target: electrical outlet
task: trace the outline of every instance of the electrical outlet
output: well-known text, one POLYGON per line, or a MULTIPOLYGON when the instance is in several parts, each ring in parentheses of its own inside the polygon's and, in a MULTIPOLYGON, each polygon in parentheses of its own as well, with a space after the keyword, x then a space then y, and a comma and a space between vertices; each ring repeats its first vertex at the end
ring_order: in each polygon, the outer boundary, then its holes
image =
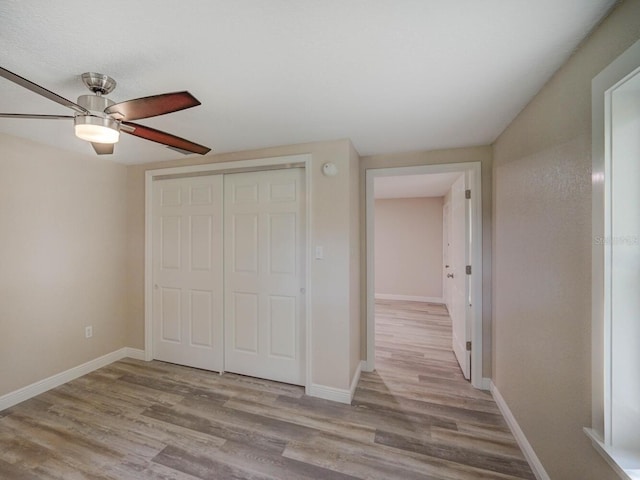
POLYGON ((91 338, 93 334, 93 331, 92 326, 86 326, 85 329, 85 338, 91 338))

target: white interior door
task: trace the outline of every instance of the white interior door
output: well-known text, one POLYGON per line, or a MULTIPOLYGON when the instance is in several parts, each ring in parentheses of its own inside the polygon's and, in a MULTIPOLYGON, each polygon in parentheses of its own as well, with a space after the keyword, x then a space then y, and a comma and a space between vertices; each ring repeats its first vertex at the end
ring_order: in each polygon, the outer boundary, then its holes
POLYGON ((450 289, 447 275, 451 273, 451 267, 449 259, 450 255, 450 244, 449 239, 451 234, 450 229, 451 227, 449 217, 450 219, 450 205, 449 201, 445 201, 443 208, 443 278, 442 282, 443 296, 444 302, 450 312, 451 308, 451 287, 450 289))
POLYGON ((471 353, 466 347, 469 336, 469 330, 467 325, 468 303, 468 284, 466 272, 466 264, 468 244, 467 225, 468 211, 468 201, 465 197, 465 175, 461 174, 451 187, 450 196, 449 229, 449 248, 448 263, 450 267, 447 271, 447 288, 450 300, 449 311, 452 322, 452 347, 465 378, 470 380, 471 353))
POLYGON ((304 195, 303 169, 291 169, 224 175, 225 224, 225 370, 242 374, 302 385, 305 381, 303 302, 304 259, 303 255, 304 231, 303 199, 304 195))
POLYGON ((178 179, 158 180, 153 185, 152 225, 153 231, 153 314, 153 351, 155 359, 216 371, 223 370, 223 355, 222 238, 222 203, 223 197, 221 176, 204 176, 178 179))

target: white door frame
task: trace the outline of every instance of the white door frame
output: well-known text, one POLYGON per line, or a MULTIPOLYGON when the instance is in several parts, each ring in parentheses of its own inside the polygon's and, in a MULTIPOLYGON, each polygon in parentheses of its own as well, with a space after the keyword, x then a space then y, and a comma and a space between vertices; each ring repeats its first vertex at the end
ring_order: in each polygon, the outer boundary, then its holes
POLYGON ((470 288, 471 297, 473 301, 470 309, 471 321, 471 329, 470 336, 472 343, 472 349, 471 382, 474 387, 480 389, 485 387, 483 382, 482 321, 482 223, 481 162, 476 162, 458 163, 372 169, 366 170, 365 200, 366 218, 366 299, 367 349, 365 367, 365 371, 373 371, 375 367, 375 321, 374 222, 374 181, 376 177, 432 174, 458 172, 465 173, 472 181, 468 183, 472 196, 472 204, 471 227, 473 234, 473 240, 471 250, 473 261, 470 288))
POLYGON ((312 165, 312 154, 295 155, 198 165, 164 168, 145 171, 145 315, 145 361, 153 360, 153 320, 152 311, 153 277, 152 248, 153 244, 152 207, 153 181, 162 177, 185 176, 194 176, 210 174, 239 173, 245 171, 271 170, 275 168, 289 168, 295 166, 302 166, 305 170, 305 214, 306 230, 304 250, 306 265, 304 278, 305 296, 305 306, 303 322, 306 330, 305 375, 305 387, 308 394, 311 385, 312 359, 311 350, 312 340, 311 315, 311 284, 310 279, 311 261, 310 254, 311 250, 312 200, 312 185, 311 181, 312 165))

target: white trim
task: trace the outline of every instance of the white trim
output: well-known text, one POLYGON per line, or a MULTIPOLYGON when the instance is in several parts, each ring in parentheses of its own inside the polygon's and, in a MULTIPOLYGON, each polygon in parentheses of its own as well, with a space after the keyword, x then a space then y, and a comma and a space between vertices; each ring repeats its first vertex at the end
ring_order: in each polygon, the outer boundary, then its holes
POLYGON ((306 257, 307 262, 304 282, 306 287, 304 328, 306 332, 305 377, 305 389, 308 396, 314 386, 311 382, 312 362, 312 341, 311 300, 312 296, 311 287, 311 242, 313 229, 312 206, 312 155, 307 153, 294 155, 197 165, 156 169, 145 171, 145 361, 153 360, 153 328, 152 307, 153 277, 152 258, 153 234, 152 223, 152 183, 155 177, 170 175, 200 174, 207 173, 216 174, 216 172, 224 173, 224 169, 236 172, 240 169, 249 169, 254 170, 259 167, 267 167, 280 166, 284 168, 296 164, 303 164, 305 171, 306 237, 305 241, 306 257))
POLYGON ((128 357, 139 359, 144 359, 144 351, 127 347, 125 347, 89 361, 85 363, 54 375, 4 395, 0 397, 0 411, 32 398, 49 390, 64 384, 121 359, 128 357))
POLYGON ((375 369, 375 264, 374 247, 375 217, 375 200, 374 175, 370 174, 370 170, 365 170, 365 234, 366 270, 366 358, 365 370, 372 373, 375 369))
POLYGON ((355 394, 356 389, 359 382, 362 370, 365 363, 365 362, 361 360, 358 364, 350 385, 350 403, 353 398, 355 394))
POLYGON ((152 215, 153 195, 153 186, 154 170, 145 171, 145 250, 144 254, 145 258, 145 273, 144 282, 145 296, 144 300, 145 334, 145 360, 149 361, 153 359, 153 343, 152 326, 153 320, 152 315, 153 307, 153 289, 152 285, 153 275, 153 260, 152 256, 153 248, 153 219, 152 215))
POLYGON ((482 223, 481 162, 466 162, 459 163, 441 164, 372 169, 366 169, 365 186, 366 246, 366 291, 367 299, 366 303, 367 347, 365 371, 373 371, 375 367, 375 301, 374 280, 375 276, 374 265, 374 181, 375 177, 460 172, 470 173, 473 184, 468 187, 472 190, 473 203, 474 207, 472 214, 472 230, 474 237, 472 254, 473 262, 473 273, 470 286, 473 300, 471 310, 471 333, 470 337, 472 342, 471 382, 474 387, 479 389, 483 388, 483 383, 482 298, 482 279, 483 275, 482 258, 482 223))
POLYGON ((145 351, 141 349, 138 349, 130 347, 125 347, 125 357, 128 358, 145 361, 146 359, 145 351))
POLYGON ((411 295, 383 294, 385 293, 375 293, 375 300, 392 300, 407 301, 424 302, 431 303, 444 304, 444 299, 440 297, 415 296, 411 295))
POLYGON ((313 229, 312 228, 313 223, 312 212, 312 157, 309 153, 305 162, 305 182, 306 202, 305 221, 306 225, 305 238, 306 257, 305 262, 305 291, 304 295, 305 313, 306 342, 305 351, 305 393, 308 393, 312 378, 312 341, 311 300, 313 295, 311 277, 311 267, 313 263, 311 247, 313 229))
POLYGON ((482 385, 481 389, 483 390, 490 391, 492 383, 492 379, 487 377, 483 377, 482 381, 482 385))
POLYGON ((609 446, 604 444, 603 440, 597 432, 593 429, 584 427, 584 432, 592 440, 592 445, 618 475, 625 480, 640 480, 640 456, 635 452, 628 452, 617 450, 609 446))
POLYGON ((529 464, 537 480, 551 480, 526 437, 499 391, 490 379, 490 391, 497 405, 505 419, 510 429, 529 464))
POLYGON ((349 390, 315 384, 311 384, 311 386, 307 388, 307 395, 346 404, 351 404, 352 396, 349 390))
POLYGON ((175 175, 188 175, 192 174, 197 175, 210 172, 212 175, 223 170, 233 170, 235 174, 240 169, 250 169, 254 170, 257 167, 262 167, 283 166, 283 168, 296 164, 303 163, 307 164, 311 159, 311 153, 281 156, 252 159, 238 161, 234 161, 195 165, 163 168, 146 171, 146 175, 151 174, 152 177, 158 176, 175 175))
POLYGON ((317 384, 313 384, 305 390, 307 395, 346 404, 351 404, 356 389, 360 379, 361 373, 365 366, 366 362, 363 360, 358 363, 351 382, 349 390, 332 387, 317 384))

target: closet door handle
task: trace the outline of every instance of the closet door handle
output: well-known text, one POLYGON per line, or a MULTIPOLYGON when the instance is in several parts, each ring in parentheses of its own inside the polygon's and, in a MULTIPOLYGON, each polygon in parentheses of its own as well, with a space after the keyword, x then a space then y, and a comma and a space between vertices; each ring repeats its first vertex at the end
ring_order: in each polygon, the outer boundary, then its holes
POLYGON ((447 274, 447 278, 454 278, 454 274, 452 272, 451 274, 447 274))

